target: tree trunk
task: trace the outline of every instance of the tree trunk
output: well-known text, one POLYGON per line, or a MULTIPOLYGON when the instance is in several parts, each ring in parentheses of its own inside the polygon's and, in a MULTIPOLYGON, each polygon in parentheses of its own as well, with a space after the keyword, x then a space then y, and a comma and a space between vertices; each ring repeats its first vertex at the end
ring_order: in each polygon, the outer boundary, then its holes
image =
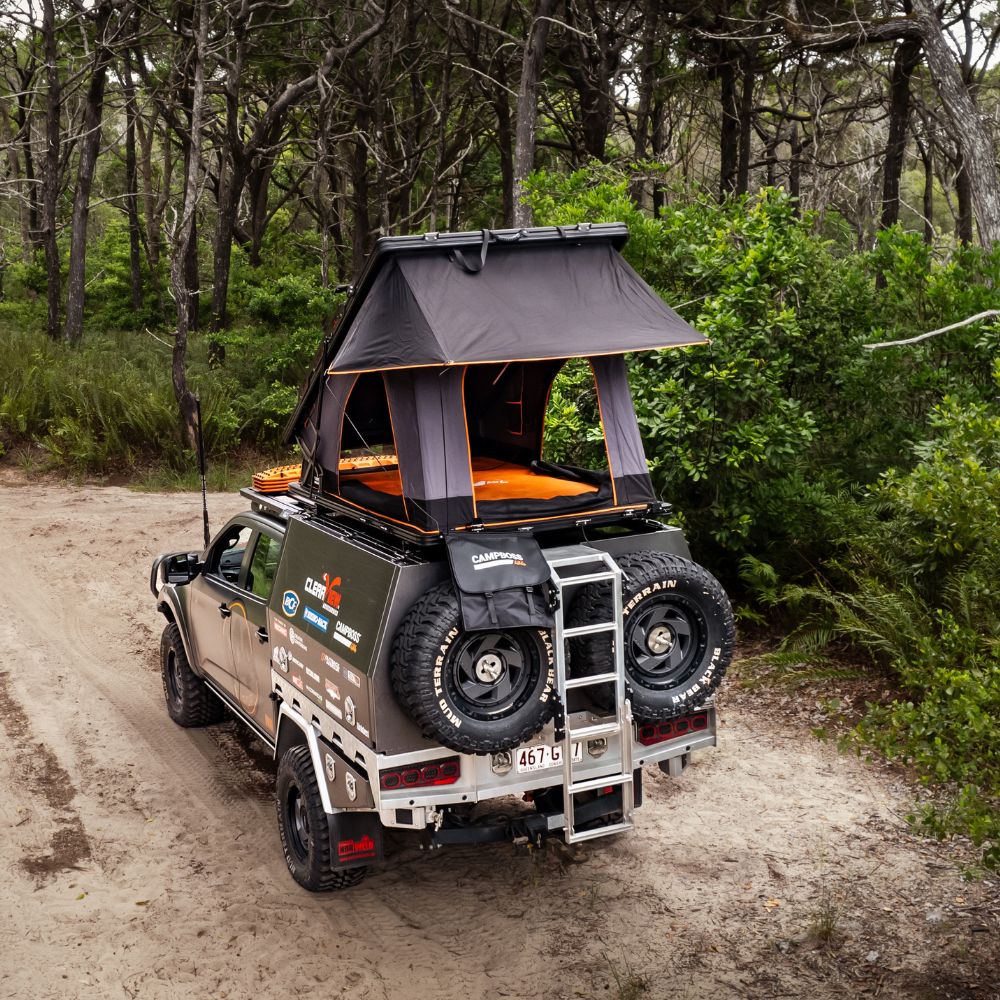
POLYGON ((799 204, 801 184, 801 145, 797 121, 791 123, 790 135, 789 195, 794 201, 793 208, 795 215, 799 215, 799 204))
POLYGON ((748 192, 753 118, 753 102, 756 65, 756 53, 752 46, 741 61, 742 89, 739 110, 739 152, 736 176, 735 194, 741 195, 748 192))
POLYGON ((190 93, 190 134, 187 146, 186 171, 181 217, 178 223, 171 255, 171 282, 176 304, 176 327, 172 358, 172 382, 179 409, 182 431, 189 445, 195 451, 197 447, 196 420, 196 400, 187 383, 186 372, 187 347, 193 301, 189 271, 192 247, 196 242, 196 216, 200 187, 201 157, 201 141, 208 19, 203 0, 193 0, 194 58, 193 81, 190 93))
POLYGON ((904 39, 897 48, 891 80, 888 136, 883 168, 882 205, 880 223, 880 228, 885 229, 895 225, 899 216, 899 189, 906 148, 906 139, 910 113, 910 89, 911 77, 921 60, 921 47, 918 39, 904 39))
POLYGON ((514 226, 518 228, 529 227, 532 223, 532 211, 525 199, 525 181, 534 168, 537 120, 537 97, 550 23, 556 0, 536 0, 534 17, 526 35, 517 105, 513 172, 514 176, 514 207, 513 218, 514 226))
POLYGON ((223 330, 228 324, 227 308, 233 236, 241 195, 244 187, 246 174, 246 163, 241 151, 233 149, 231 153, 233 161, 227 173, 224 162, 220 170, 224 175, 221 180, 213 255, 213 266, 212 311, 211 327, 213 331, 223 330))
POLYGON ((61 272, 57 234, 60 162, 60 125, 62 93, 58 62, 58 49, 56 36, 54 0, 42 0, 43 14, 42 29, 46 74, 45 154, 43 161, 42 229, 47 281, 47 334, 55 341, 60 335, 61 272))
POLYGON ((996 154, 991 137, 963 79, 934 7, 930 0, 913 0, 913 15, 919 26, 927 61, 938 97, 946 112, 945 123, 951 137, 959 149, 981 243, 988 248, 1000 241, 1000 173, 997 169, 996 154))
POLYGON ((125 199, 129 231, 130 287, 132 308, 137 320, 142 304, 141 241, 140 218, 138 206, 138 176, 136 146, 136 120, 137 116, 135 88, 131 68, 131 54, 126 52, 124 60, 124 87, 126 122, 125 147, 126 190, 125 199))
POLYGON ((934 228, 933 224, 934 210, 934 170, 933 151, 930 145, 926 149, 921 143, 920 150, 924 171, 923 207, 924 225, 923 230, 924 242, 930 245, 934 239, 934 228))
POLYGON ((960 243, 967 245, 971 245, 974 239, 974 205, 975 197, 972 182, 963 156, 959 153, 956 163, 955 184, 955 190, 958 209, 956 220, 955 234, 960 243))
POLYGON ((718 69, 721 90, 720 99, 722 113, 720 131, 720 185, 719 189, 721 201, 736 191, 740 129, 739 114, 737 102, 736 75, 732 63, 728 60, 722 62, 718 69))
POLYGON ((97 8, 94 61, 84 106, 82 139, 79 144, 79 157, 72 215, 67 289, 65 339, 74 345, 82 339, 86 270, 87 231, 90 198, 101 140, 103 110, 107 70, 112 55, 106 37, 112 9, 110 4, 97 8))
MULTIPOLYGON (((643 13, 643 38, 640 53, 638 96, 634 130, 634 161, 638 164, 645 160, 649 146, 649 129, 652 112, 657 73, 656 45, 659 5, 656 0, 647 0, 643 13)), ((630 197, 641 207, 644 200, 646 185, 644 180, 637 177, 630 182, 630 197)))

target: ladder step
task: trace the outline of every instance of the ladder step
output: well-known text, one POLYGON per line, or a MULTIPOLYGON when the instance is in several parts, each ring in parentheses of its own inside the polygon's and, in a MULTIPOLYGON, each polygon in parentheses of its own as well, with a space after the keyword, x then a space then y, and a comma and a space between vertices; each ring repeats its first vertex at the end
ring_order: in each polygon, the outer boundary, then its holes
POLYGON ((580 677, 567 679, 565 683, 566 690, 607 683, 613 683, 618 679, 618 675, 614 672, 592 675, 587 675, 580 677))
POLYGON ((602 571, 598 572, 582 574, 570 576, 559 576, 559 581, 562 587, 583 584, 601 582, 610 582, 614 580, 615 574, 609 571, 602 571))
POLYGON ((616 722, 589 725, 578 729, 566 729, 566 740, 575 741, 582 739, 593 739, 598 737, 614 735, 622 731, 621 723, 616 722))
POLYGON ((605 632, 612 632, 616 631, 618 627, 616 622, 609 622, 568 628, 563 629, 563 638, 568 638, 605 632))
POLYGON ((631 822, 620 822, 612 825, 598 827, 590 830, 582 831, 574 831, 568 834, 567 839, 567 843, 576 843, 582 841, 589 840, 624 832, 634 829, 634 824, 631 822))
POLYGON ((604 788, 627 784, 631 785, 633 781, 632 773, 624 774, 619 773, 580 782, 574 782, 568 786, 568 790, 571 795, 579 794, 590 791, 597 791, 604 788))

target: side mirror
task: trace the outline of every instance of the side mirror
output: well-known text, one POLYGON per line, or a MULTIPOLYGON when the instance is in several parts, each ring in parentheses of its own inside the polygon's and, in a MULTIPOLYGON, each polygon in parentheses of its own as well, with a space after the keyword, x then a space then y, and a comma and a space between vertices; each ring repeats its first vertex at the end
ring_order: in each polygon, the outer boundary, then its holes
POLYGON ((188 584, 203 570, 203 565, 199 560, 199 553, 179 553, 168 557, 165 563, 164 572, 166 582, 173 584, 188 584))

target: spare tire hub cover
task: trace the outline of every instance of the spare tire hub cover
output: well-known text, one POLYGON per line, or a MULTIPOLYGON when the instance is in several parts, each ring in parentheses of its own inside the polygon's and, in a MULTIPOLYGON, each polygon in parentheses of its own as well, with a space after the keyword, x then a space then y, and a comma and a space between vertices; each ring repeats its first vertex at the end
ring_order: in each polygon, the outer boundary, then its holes
POLYGON ((529 642, 515 632, 479 632, 465 635, 450 652, 449 661, 450 687, 460 710, 476 717, 505 715, 518 708, 524 701, 533 687, 537 670, 537 658, 529 642))
POLYGON ((657 688, 683 681, 698 664, 706 642, 706 624, 700 612, 677 595, 668 600, 654 600, 639 606, 627 624, 626 647, 631 655, 633 669, 641 675, 643 683, 657 688))

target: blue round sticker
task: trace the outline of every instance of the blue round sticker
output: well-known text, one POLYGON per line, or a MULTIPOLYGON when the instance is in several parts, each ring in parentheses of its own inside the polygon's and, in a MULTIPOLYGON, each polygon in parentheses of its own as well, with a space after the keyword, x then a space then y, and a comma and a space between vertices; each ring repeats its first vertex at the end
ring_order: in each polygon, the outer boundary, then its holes
POLYGON ((283 595, 282 605, 282 609, 287 617, 294 617, 297 611, 300 601, 298 594, 292 590, 286 590, 283 595))

